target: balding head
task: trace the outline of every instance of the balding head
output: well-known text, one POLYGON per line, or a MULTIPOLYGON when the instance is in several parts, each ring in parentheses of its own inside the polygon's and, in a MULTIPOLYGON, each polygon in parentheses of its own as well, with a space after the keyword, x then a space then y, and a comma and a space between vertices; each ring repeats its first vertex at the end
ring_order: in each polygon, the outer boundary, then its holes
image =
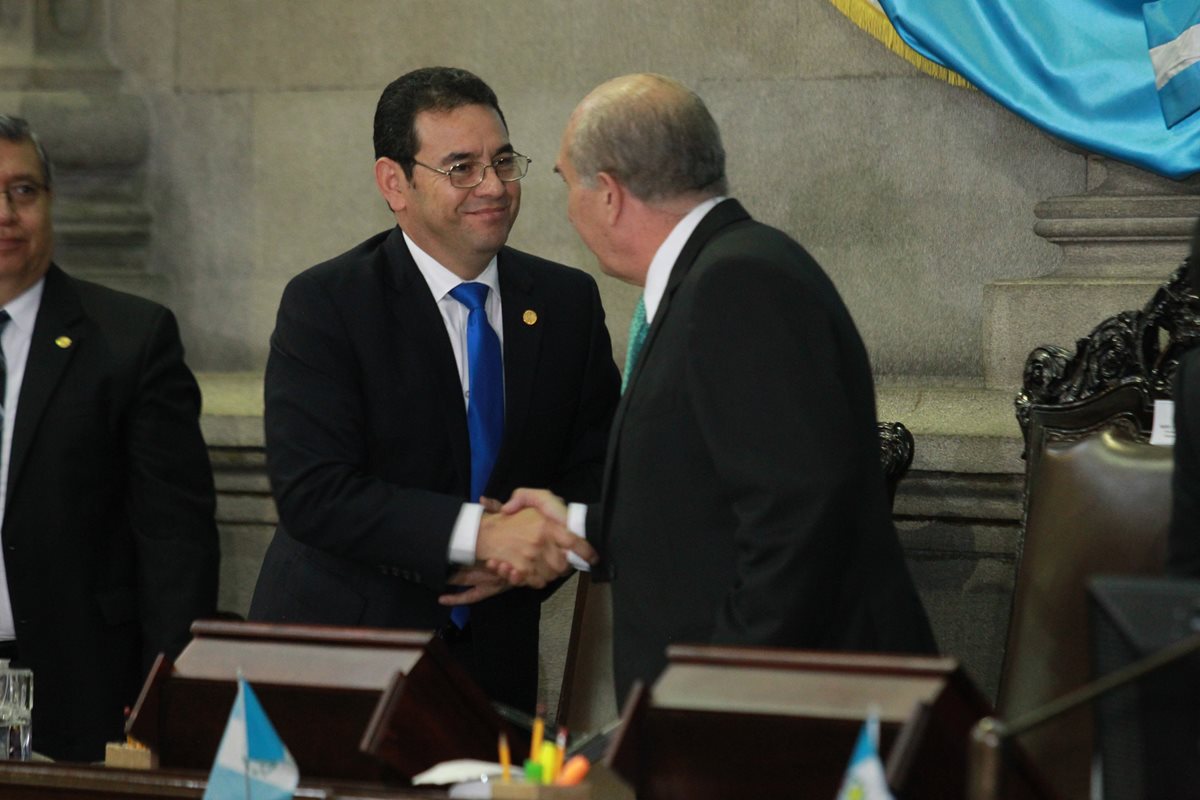
POLYGON ((589 185, 594 185, 596 175, 604 171, 619 180, 637 198, 649 204, 684 198, 704 198, 727 193, 725 155, 717 126, 700 97, 674 79, 655 74, 633 74, 610 80, 589 93, 575 110, 568 125, 566 154, 579 178, 589 185))

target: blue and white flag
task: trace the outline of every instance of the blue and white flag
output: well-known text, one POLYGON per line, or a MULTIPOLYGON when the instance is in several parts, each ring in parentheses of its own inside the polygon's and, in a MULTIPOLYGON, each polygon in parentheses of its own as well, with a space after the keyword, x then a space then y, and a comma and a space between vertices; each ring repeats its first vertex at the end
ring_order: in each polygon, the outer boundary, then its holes
POLYGON ((1166 124, 1173 126, 1200 109, 1200 3, 1195 0, 1160 0, 1144 4, 1143 11, 1150 56, 1155 74, 1155 79, 1166 124))
MULTIPOLYGON (((1170 128, 1164 120, 1141 0, 877 0, 900 36, 921 55, 954 71, 1005 106, 1050 133, 1091 152, 1106 155, 1175 179, 1200 172, 1200 114, 1191 114, 1170 128)), ((1170 41, 1186 31, 1176 23, 1195 19, 1200 0, 1164 0, 1174 32, 1170 41)), ((1185 80, 1173 92, 1184 96, 1195 91, 1185 67, 1163 85, 1185 80)))
POLYGON ((238 692, 209 777, 203 800, 291 800, 299 780, 297 765, 266 716, 253 690, 245 680, 239 677, 238 692))
POLYGON ((883 765, 878 754, 879 724, 878 714, 872 711, 864 722, 838 795, 836 800, 894 800, 887 783, 883 765))

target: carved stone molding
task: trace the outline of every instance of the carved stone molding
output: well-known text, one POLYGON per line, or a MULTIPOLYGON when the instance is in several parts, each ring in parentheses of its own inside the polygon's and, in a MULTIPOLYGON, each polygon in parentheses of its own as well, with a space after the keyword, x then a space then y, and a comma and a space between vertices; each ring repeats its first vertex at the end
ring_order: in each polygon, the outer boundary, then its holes
POLYGON ((74 274, 147 296, 158 297, 160 278, 146 271, 145 258, 150 236, 151 216, 143 200, 144 167, 149 151, 150 116, 144 100, 119 89, 120 74, 106 55, 107 0, 41 0, 13 2, 0 0, 0 88, 15 94, 15 112, 27 118, 44 143, 55 166, 55 258, 74 274))
POLYGON ((111 63, 105 51, 107 10, 105 0, 0 0, 0 89, 16 90, 37 89, 116 89, 121 74, 111 63))
POLYGON ((1124 164, 1097 156, 1088 156, 1088 190, 1084 194, 1052 198, 1035 205, 1035 232, 1063 249, 1063 263, 1054 275, 1118 276, 1162 276, 1177 264, 1185 253, 1194 221, 1200 214, 1200 177, 1179 181, 1158 177, 1124 164))
POLYGON ((24 93, 21 112, 42 137, 56 167, 55 235, 57 259, 75 274, 108 283, 120 278, 121 288, 132 288, 129 283, 145 277, 145 253, 149 242, 151 217, 142 200, 142 168, 149 149, 149 124, 147 107, 140 98, 125 94, 57 91, 24 93))

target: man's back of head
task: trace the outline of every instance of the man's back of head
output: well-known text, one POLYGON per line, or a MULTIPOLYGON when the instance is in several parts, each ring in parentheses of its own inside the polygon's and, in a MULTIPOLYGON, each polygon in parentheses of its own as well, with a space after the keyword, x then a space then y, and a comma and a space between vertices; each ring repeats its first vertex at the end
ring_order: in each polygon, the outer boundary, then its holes
POLYGON ((700 97, 673 78, 650 73, 622 76, 600 85, 583 100, 572 117, 568 158, 583 181, 592 181, 599 172, 607 172, 622 182, 641 201, 652 203, 687 197, 707 197, 726 194, 725 153, 717 125, 700 97))

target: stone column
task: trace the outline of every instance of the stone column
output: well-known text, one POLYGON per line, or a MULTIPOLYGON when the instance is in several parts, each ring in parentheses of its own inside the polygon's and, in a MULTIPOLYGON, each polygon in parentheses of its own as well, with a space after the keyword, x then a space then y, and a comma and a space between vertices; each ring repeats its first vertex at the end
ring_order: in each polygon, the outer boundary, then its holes
POLYGON ((151 219, 143 201, 144 168, 149 146, 149 119, 146 105, 140 97, 121 91, 121 73, 112 65, 104 49, 108 8, 104 0, 0 0, 0 94, 5 110, 27 118, 42 139, 55 165, 55 260, 74 275, 161 300, 161 277, 147 272, 145 262, 151 219))
POLYGON ((1048 343, 1072 349, 1077 339, 1089 333, 1101 320, 1125 310, 1141 308, 1186 256, 1193 227, 1200 214, 1200 176, 1180 181, 1159 177, 1120 162, 1093 155, 1087 158, 1087 190, 1084 194, 1047 199, 1035 206, 1035 233, 1062 247, 1062 263, 1052 274, 1032 279, 999 281, 985 287, 984 369, 987 387, 1017 390, 1021 386, 1024 359, 1034 347, 1048 343))

